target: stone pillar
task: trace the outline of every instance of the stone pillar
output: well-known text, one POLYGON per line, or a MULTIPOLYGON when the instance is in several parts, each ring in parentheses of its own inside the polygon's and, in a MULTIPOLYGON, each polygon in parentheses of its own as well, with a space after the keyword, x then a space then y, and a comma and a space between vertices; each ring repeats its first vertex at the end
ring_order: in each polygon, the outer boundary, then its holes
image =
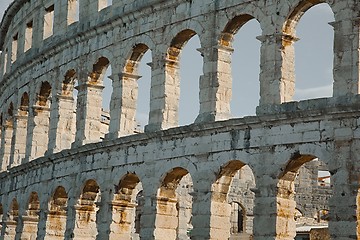
POLYGON ((209 179, 209 176, 213 176, 214 174, 204 172, 199 174, 199 176, 193 176, 194 187, 194 191, 191 195, 193 196, 193 205, 192 209, 193 215, 192 221, 193 229, 191 233, 191 240, 197 240, 204 239, 215 240, 228 239, 230 236, 230 224, 231 206, 226 202, 221 201, 217 201, 216 192, 212 191, 212 184, 214 181, 214 179, 209 179))
POLYGON ((178 61, 170 59, 161 60, 163 56, 160 54, 152 58, 157 60, 154 60, 152 64, 152 71, 150 109, 149 124, 145 127, 145 131, 156 131, 178 126, 178 111, 180 91, 179 72, 179 65, 178 61))
POLYGON ((32 214, 30 211, 30 214, 23 215, 22 218, 23 227, 22 230, 22 236, 21 234, 22 239, 27 239, 31 240, 33 239, 37 239, 38 225, 39 221, 39 217, 38 213, 33 212, 32 214))
POLYGON ((138 85, 137 81, 141 76, 136 75, 127 73, 120 73, 112 76, 113 84, 113 91, 110 104, 110 125, 108 138, 114 139, 119 137, 133 134, 136 127, 136 118, 135 120, 137 106, 138 90, 138 85))
POLYGON ((102 91, 104 86, 91 83, 85 83, 78 86, 77 108, 76 121, 76 130, 74 146, 80 146, 88 143, 100 141, 101 133, 101 124, 102 98, 102 91))
POLYGON ((39 218, 37 233, 37 240, 44 240, 46 235, 47 222, 48 210, 48 203, 46 200, 46 198, 44 198, 44 202, 43 200, 40 204, 40 210, 38 214, 39 218))
MULTIPOLYGON (((333 166, 330 166, 330 172, 332 173, 331 182, 333 186, 333 195, 329 201, 330 215, 329 228, 331 239, 347 240, 360 238, 359 217, 359 198, 360 160, 357 153, 360 151, 360 140, 351 140, 350 135, 348 139, 336 140, 334 144, 335 149, 332 155, 332 161, 333 166)), ((340 133, 340 131, 335 131, 335 133, 340 133)), ((343 130, 341 134, 345 133, 343 130)))
MULTIPOLYGON (((74 217, 74 221, 73 238, 76 239, 95 239, 97 235, 98 231, 97 230, 96 220, 97 210, 95 205, 92 201, 87 203, 81 204, 76 204, 74 207, 74 216, 71 216, 72 217, 74 217)), ((69 218, 70 216, 69 214, 68 214, 69 218)))
POLYGON ((28 116, 26 115, 19 115, 19 114, 14 116, 14 129, 12 139, 13 144, 12 145, 11 151, 10 162, 9 166, 10 168, 21 164, 22 160, 25 158, 26 146, 27 126, 27 122, 28 116))
POLYGON ((156 215, 155 224, 155 232, 154 230, 155 239, 176 239, 177 235, 178 221, 178 211, 176 206, 177 204, 177 199, 175 198, 162 198, 158 197, 156 201, 157 203, 156 215))
POLYGON ((96 239, 101 240, 107 240, 109 239, 110 231, 110 224, 111 226, 113 216, 112 215, 112 209, 110 203, 113 196, 112 197, 111 190, 109 189, 103 189, 101 192, 101 202, 97 203, 96 203, 99 210, 98 211, 96 215, 97 232, 98 232, 96 239))
POLYGON ((58 211, 52 210, 50 210, 47 217, 46 226, 46 230, 45 239, 53 240, 58 239, 58 240, 66 238, 65 237, 66 226, 67 216, 66 211, 62 210, 58 211))
POLYGON ((143 194, 144 203, 142 209, 142 213, 140 221, 140 239, 154 240, 157 239, 164 239, 157 236, 155 234, 156 224, 157 202, 157 184, 153 184, 159 180, 157 179, 149 176, 148 181, 144 182, 142 182, 143 194))
MULTIPOLYGON (((65 215, 67 216, 62 216, 60 219, 62 227, 64 226, 66 228, 63 228, 64 234, 62 239, 95 239, 96 233, 96 231, 92 238, 75 238, 75 229, 79 230, 79 226, 75 225, 77 224, 78 217, 77 210, 78 206, 77 203, 77 199, 74 197, 70 197, 74 194, 70 191, 68 193, 69 198, 67 200, 67 206, 61 206, 62 210, 60 215, 65 215)), ((91 233, 90 229, 86 229, 85 232, 85 236, 90 236, 87 234, 91 233)), ((77 233, 82 233, 81 229, 80 231, 77 231, 77 233)), ((86 214, 84 217, 87 218, 86 214)), ((81 228, 83 226, 80 226, 80 230, 81 228)), ((56 221, 55 218, 54 221, 56 221)))
POLYGON ((265 35, 257 37, 262 43, 261 47, 260 68, 261 69, 260 76, 260 111, 263 105, 266 109, 266 105, 279 104, 286 102, 291 101, 293 97, 295 88, 295 76, 294 53, 294 48, 293 43, 299 39, 294 36, 278 33, 271 35, 265 35))
POLYGON ((229 119, 230 115, 230 105, 232 93, 231 57, 233 50, 231 47, 219 45, 213 46, 214 45, 198 50, 202 53, 204 61, 204 75, 200 76, 200 112, 195 122, 205 122, 223 120, 229 119))
POLYGON ((33 160, 34 159, 40 157, 44 155, 48 147, 48 141, 50 110, 48 107, 39 106, 35 105, 29 113, 27 135, 27 144, 26 148, 25 161, 33 160))
POLYGON ((3 125, 2 134, 0 158, 2 160, 1 167, 1 171, 5 171, 9 165, 11 153, 11 149, 13 130, 13 126, 11 123, 7 122, 6 121, 4 127, 3 125))
POLYGON ((271 176, 276 176, 276 174, 264 173, 264 174, 256 176, 256 184, 257 188, 253 190, 255 192, 254 221, 254 226, 253 231, 255 240, 267 240, 271 239, 276 240, 293 240, 296 234, 296 229, 294 215, 296 204, 294 200, 294 185, 293 181, 288 181, 275 179, 271 176))
POLYGON ((49 136, 48 153, 55 153, 60 151, 64 149, 70 149, 72 144, 75 139, 75 118, 76 116, 74 110, 74 100, 72 96, 61 95, 57 95, 51 105, 50 122, 49 136))
POLYGON ((110 227, 110 233, 109 238, 112 239, 119 239, 130 240, 132 239, 131 232, 132 234, 132 229, 134 226, 135 214, 135 210, 136 204, 131 203, 127 201, 113 201, 110 206, 112 210, 112 223, 110 227))
POLYGON ((335 96, 355 95, 360 93, 360 80, 359 61, 360 57, 359 53, 360 41, 360 18, 356 18, 354 19, 347 19, 331 23, 334 28, 335 35, 334 38, 334 68, 333 72, 334 76, 333 95, 335 96))
POLYGON ((8 219, 5 223, 6 227, 4 238, 4 240, 11 240, 15 239, 16 232, 17 222, 18 217, 17 217, 13 219, 12 218, 8 219))

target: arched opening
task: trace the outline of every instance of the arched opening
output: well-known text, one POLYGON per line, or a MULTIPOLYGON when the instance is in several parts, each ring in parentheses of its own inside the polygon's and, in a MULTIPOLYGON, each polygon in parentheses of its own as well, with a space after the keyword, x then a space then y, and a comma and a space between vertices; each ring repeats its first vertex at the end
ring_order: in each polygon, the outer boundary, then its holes
POLYGON ((149 66, 145 69, 147 61, 151 61, 151 52, 147 45, 139 43, 134 46, 126 62, 124 67, 121 81, 123 90, 122 88, 121 125, 120 129, 123 135, 127 135, 144 131, 144 127, 148 124, 150 103, 151 70, 149 72, 149 66), (138 74, 144 74, 144 77, 138 74))
POLYGON ((48 147, 48 140, 50 112, 50 108, 51 104, 50 99, 52 89, 50 84, 46 81, 41 83, 39 92, 38 93, 35 106, 33 108, 34 114, 33 118, 33 122, 30 127, 30 132, 32 132, 31 153, 31 160, 36 158, 44 155, 48 147))
POLYGON ((202 58, 200 54, 194 55, 195 50, 200 48, 200 42, 198 37, 192 38, 197 34, 193 30, 187 29, 177 34, 173 39, 167 52, 167 56, 165 68, 166 74, 166 83, 171 90, 171 95, 166 95, 170 98, 167 103, 169 106, 168 113, 170 121, 173 126, 189 124, 193 123, 199 113, 199 76, 202 70, 202 58), (183 52, 186 55, 182 56, 183 52))
POLYGON ((259 104, 260 92, 260 84, 259 80, 260 66, 260 49, 261 43, 255 38, 262 33, 259 22, 252 16, 247 14, 237 16, 230 21, 226 26, 221 36, 220 40, 219 59, 222 59, 221 72, 222 82, 227 83, 227 98, 231 99, 230 103, 231 117, 241 117, 247 115, 255 115, 256 108, 259 104))
POLYGON ((231 228, 230 232, 233 237, 241 234, 244 232, 246 225, 246 213, 244 208, 240 203, 236 202, 231 202, 231 215, 230 220, 231 224, 231 228))
POLYGON ((2 161, 2 170, 6 170, 9 166, 10 168, 11 159, 12 153, 11 155, 11 150, 13 142, 13 138, 14 122, 14 107, 12 102, 10 102, 9 107, 8 107, 5 121, 4 132, 4 141, 2 161))
MULTIPOLYGON (((94 65, 91 72, 88 77, 88 82, 83 86, 79 86, 79 93, 77 103, 77 114, 82 113, 81 108, 87 107, 85 121, 81 120, 85 126, 77 127, 77 130, 82 127, 85 136, 81 137, 86 139, 86 142, 98 141, 105 138, 105 135, 109 132, 110 114, 109 112, 110 98, 112 91, 112 81, 106 76, 107 72, 111 74, 111 68, 110 61, 105 57, 100 57, 94 65), (86 102, 86 106, 83 106, 84 102, 86 102)), ((77 122, 82 118, 79 116, 77 122)))
POLYGON ((100 190, 98 184, 94 179, 86 181, 79 199, 75 207, 76 212, 76 216, 74 234, 74 239, 95 239, 97 234, 96 215, 98 208, 97 204, 100 199, 100 190))
POLYGON ((192 229, 191 219, 192 217, 192 197, 190 194, 193 190, 192 178, 186 169, 180 167, 176 167, 166 174, 162 181, 162 182, 157 194, 157 208, 155 224, 155 236, 168 236, 168 239, 190 239, 190 233, 192 229))
POLYGON ((298 234, 305 235, 303 229, 309 229, 306 234, 310 234, 311 228, 326 227, 328 226, 328 218, 321 215, 323 209, 328 209, 328 201, 332 194, 331 184, 326 186, 322 185, 319 185, 319 170, 323 171, 327 166, 315 156, 311 155, 302 155, 296 152, 285 167, 283 172, 280 177, 277 187, 277 225, 281 223, 284 227, 282 233, 278 232, 277 234, 284 234, 288 237, 294 237, 298 234), (301 215, 297 214, 296 209, 301 209, 301 215))
POLYGON ((136 201, 139 193, 142 189, 142 185, 138 176, 134 173, 128 173, 121 179, 118 186, 116 186, 116 190, 112 204, 112 223, 110 227, 110 239, 128 239, 139 238, 138 233, 135 226, 136 222, 136 214, 140 215, 142 214, 136 211, 139 203, 136 201))
POLYGON ((64 239, 64 235, 66 227, 67 207, 68 200, 68 196, 64 187, 60 186, 58 187, 57 187, 49 203, 49 211, 47 216, 46 227, 46 236, 47 236, 52 239, 64 239))
POLYGON ((76 122, 76 109, 77 111, 76 101, 78 93, 77 87, 78 85, 77 74, 74 69, 70 69, 65 73, 63 82, 62 83, 62 89, 61 93, 58 97, 58 113, 59 117, 57 129, 56 148, 57 152, 58 151, 71 148, 71 143, 75 142, 76 122))
POLYGON ((240 161, 236 160, 232 160, 222 167, 217 177, 216 182, 212 184, 211 209, 221 209, 221 212, 214 210, 211 216, 212 220, 211 223, 219 229, 216 229, 224 234, 224 238, 250 238, 252 234, 253 220, 254 195, 250 189, 255 187, 255 180, 251 168, 240 161), (246 204, 245 206, 238 204, 241 202, 246 204))
POLYGON ((23 228, 21 237, 25 239, 36 239, 37 235, 38 225, 39 220, 40 204, 39 200, 38 195, 36 192, 32 192, 29 197, 27 211, 26 209, 25 215, 21 218, 23 218, 23 228))
POLYGON ((333 58, 334 32, 332 27, 328 23, 334 21, 334 15, 331 9, 327 3, 321 3, 324 1, 302 1, 300 5, 296 7, 290 16, 289 16, 284 28, 284 33, 294 39, 284 47, 288 55, 293 52, 295 47, 295 72, 296 78, 294 100, 301 100, 332 96, 333 76, 333 58))
POLYGON ((13 239, 14 239, 16 234, 16 229, 18 221, 19 213, 19 205, 16 199, 17 198, 14 198, 11 203, 9 209, 8 215, 8 219, 6 221, 5 240, 6 238, 13 239))
POLYGON ((139 65, 139 71, 141 78, 138 79, 138 96, 142 97, 138 97, 136 110, 136 132, 143 132, 145 127, 149 123, 150 101, 151 78, 152 72, 151 74, 151 69, 152 55, 151 51, 146 51, 144 55, 142 56, 141 61, 139 65))
POLYGON ((179 110, 179 126, 190 124, 194 122, 199 113, 199 103, 200 77, 203 72, 203 58, 200 52, 201 50, 200 40, 198 36, 194 35, 195 36, 189 38, 183 45, 181 52, 179 55, 180 73, 180 87, 179 110))

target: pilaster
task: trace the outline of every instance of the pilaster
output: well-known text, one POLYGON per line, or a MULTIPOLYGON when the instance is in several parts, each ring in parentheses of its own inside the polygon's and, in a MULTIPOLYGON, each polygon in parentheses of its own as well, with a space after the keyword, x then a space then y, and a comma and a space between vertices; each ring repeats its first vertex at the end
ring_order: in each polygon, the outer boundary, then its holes
POLYGON ((60 151, 64 149, 70 149, 72 144, 75 139, 75 119, 76 117, 74 109, 74 100, 72 96, 61 95, 57 95, 51 106, 50 119, 49 140, 48 149, 48 153, 55 153, 60 151))
POLYGON ((178 112, 180 91, 179 72, 179 64, 176 60, 168 59, 162 60, 161 56, 153 57, 153 59, 158 59, 152 63, 152 75, 150 99, 150 109, 149 124, 145 128, 145 132, 157 131, 166 129, 178 126, 178 112))
POLYGON ((77 108, 76 121, 76 128, 75 141, 73 145, 75 147, 87 144, 87 143, 96 142, 100 141, 101 135, 101 123, 102 97, 102 93, 104 86, 90 83, 85 83, 78 86, 77 108))
POLYGON ((137 106, 138 90, 138 85, 137 81, 141 76, 136 75, 123 72, 112 76, 113 84, 113 92, 111 97, 110 108, 110 125, 108 138, 113 139, 120 137, 133 134, 136 127, 136 118, 135 120, 137 106))

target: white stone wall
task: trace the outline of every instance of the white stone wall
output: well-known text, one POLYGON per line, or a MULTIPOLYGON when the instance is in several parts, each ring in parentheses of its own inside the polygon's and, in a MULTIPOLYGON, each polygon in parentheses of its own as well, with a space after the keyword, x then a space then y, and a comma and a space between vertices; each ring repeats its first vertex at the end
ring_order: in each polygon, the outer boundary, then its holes
POLYGON ((2 208, 1 239, 19 239, 36 235, 40 239, 74 238, 74 234, 99 239, 117 238, 164 239, 188 239, 186 231, 191 228, 190 239, 226 239, 230 237, 231 201, 240 201, 252 216, 246 226, 250 226, 253 215, 253 239, 293 239, 295 235, 295 176, 301 165, 317 157, 325 163, 332 175, 333 195, 329 201, 330 219, 329 228, 332 239, 355 239, 360 237, 358 219, 359 161, 358 157, 359 96, 359 5, 356 0, 232 1, 157 1, 113 1, 112 5, 106 7, 105 1, 79 0, 79 20, 68 25, 68 0, 15 1, 9 8, 0 25, 0 111, 1 115, 0 184, 0 201, 2 208), (291 102, 294 90, 294 60, 293 43, 296 39, 294 28, 299 18, 308 8, 326 1, 334 12, 334 98, 291 102), (262 32, 258 38, 261 42, 260 100, 256 116, 230 120, 232 36, 239 28, 253 17, 259 22, 262 32), (203 58, 203 70, 199 92, 199 115, 193 125, 178 128, 179 65, 178 57, 184 44, 195 35, 199 36, 203 58), (136 124, 137 68, 145 51, 152 51, 151 74, 151 92, 149 122, 142 134, 134 134, 136 124), (113 91, 111 98, 109 123, 102 124, 101 96, 105 71, 111 64, 112 70, 113 91), (143 201, 141 208, 140 233, 135 235, 135 216, 138 205, 136 198, 141 182, 143 201), (31 47, 24 52, 26 25, 33 22, 31 47), (75 78, 79 92, 76 104, 67 91, 74 88, 75 78), (254 176, 237 179, 236 174, 245 169, 254 176), (185 175, 192 184, 182 192, 185 175), (252 198, 242 197, 247 192, 252 198), (88 185, 87 179, 96 182, 88 185))

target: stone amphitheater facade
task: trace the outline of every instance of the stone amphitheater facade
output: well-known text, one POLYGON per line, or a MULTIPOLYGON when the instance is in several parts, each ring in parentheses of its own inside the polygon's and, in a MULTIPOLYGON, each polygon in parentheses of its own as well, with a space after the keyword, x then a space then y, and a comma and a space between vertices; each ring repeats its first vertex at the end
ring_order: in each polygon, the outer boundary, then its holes
POLYGON ((323 208, 329 209, 329 230, 332 240, 360 239, 359 183, 360 179, 360 111, 359 82, 360 4, 358 0, 158 0, 113 0, 111 4, 104 0, 15 0, 6 11, 0 26, 1 69, 0 78, 1 150, 0 197, 1 239, 208 239, 228 239, 231 234, 233 212, 231 202, 239 202, 238 212, 246 212, 241 228, 256 240, 281 239, 294 239, 296 233, 295 208, 306 210, 309 205, 301 205, 301 201, 325 201, 323 208), (295 33, 297 22, 308 9, 320 3, 328 3, 334 14, 334 43, 333 97, 292 102, 295 81, 294 70, 294 43, 297 39, 295 33), (231 66, 232 42, 234 34, 251 19, 257 19, 263 32, 258 38, 261 43, 260 98, 256 116, 232 119, 230 110, 231 90, 231 66), (201 42, 200 52, 203 58, 203 72, 199 80, 199 113, 194 123, 187 126, 178 126, 179 73, 179 56, 184 45, 196 34, 201 42), (136 121, 138 65, 147 50, 152 51, 150 111, 144 133, 134 133, 136 121), (331 196, 325 194, 312 195, 311 184, 298 189, 303 194, 299 201, 295 189, 296 176, 302 166, 312 163, 318 158, 331 174, 331 196), (101 120, 103 83, 106 67, 112 65, 112 87, 109 122, 101 120), (78 90, 77 101, 72 96, 74 88, 78 90))

